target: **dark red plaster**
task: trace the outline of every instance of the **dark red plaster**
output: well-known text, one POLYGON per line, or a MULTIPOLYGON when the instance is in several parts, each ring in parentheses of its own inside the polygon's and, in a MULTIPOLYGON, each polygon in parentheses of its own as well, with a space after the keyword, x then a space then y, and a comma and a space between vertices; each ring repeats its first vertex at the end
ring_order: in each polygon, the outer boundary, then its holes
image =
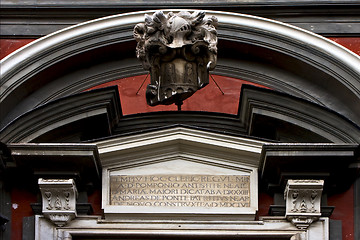
POLYGON ((352 51, 358 55, 360 55, 360 38, 358 37, 344 37, 338 38, 340 37, 335 38, 336 37, 332 38, 328 38, 335 42, 347 48, 352 51))
POLYGON ((35 40, 33 39, 0 39, 0 59, 4 58, 4 57, 18 49, 23 46, 35 40))
POLYGON ((93 211, 93 215, 102 215, 101 202, 101 189, 98 189, 96 190, 90 194, 89 194, 88 198, 88 202, 92 205, 93 211))
POLYGON ((258 198, 258 217, 264 216, 268 216, 269 207, 274 204, 274 198, 269 195, 265 193, 260 192, 258 198))
MULTIPOLYGON (((183 111, 199 111, 218 112, 232 114, 237 114, 241 87, 244 84, 249 84, 264 87, 263 86, 235 78, 213 75, 213 77, 223 92, 225 93, 223 95, 212 79, 208 86, 198 91, 188 99, 184 101, 182 108, 183 111)), ((147 112, 166 111, 176 111, 177 109, 176 105, 160 106, 151 107, 147 105, 145 97, 146 87, 150 82, 149 77, 141 88, 140 87, 146 77, 146 75, 140 75, 117 80, 96 86, 88 90, 118 85, 122 109, 124 115, 147 112), (141 90, 136 94, 139 88, 141 90)))
POLYGON ((22 227, 23 219, 24 217, 33 216, 34 214, 30 205, 31 203, 35 203, 37 202, 37 198, 36 194, 34 194, 28 191, 23 189, 18 189, 16 188, 11 190, 11 201, 12 207, 11 205, 12 210, 11 227, 12 230, 11 235, 11 239, 14 240, 21 240, 22 238, 22 227))
POLYGON ((334 212, 333 213, 330 218, 336 220, 342 220, 342 239, 345 240, 354 240, 354 186, 353 186, 345 192, 343 193, 331 196, 328 199, 328 205, 331 206, 335 206, 334 212))

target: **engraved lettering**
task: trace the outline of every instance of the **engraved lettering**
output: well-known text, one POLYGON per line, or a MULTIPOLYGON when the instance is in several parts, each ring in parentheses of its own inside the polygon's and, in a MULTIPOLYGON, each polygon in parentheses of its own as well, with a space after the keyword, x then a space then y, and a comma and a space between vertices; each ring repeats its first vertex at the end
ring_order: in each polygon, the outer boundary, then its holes
POLYGON ((129 206, 154 207, 193 207, 216 208, 243 208, 250 207, 250 176, 246 175, 115 175, 110 177, 110 205, 129 206))

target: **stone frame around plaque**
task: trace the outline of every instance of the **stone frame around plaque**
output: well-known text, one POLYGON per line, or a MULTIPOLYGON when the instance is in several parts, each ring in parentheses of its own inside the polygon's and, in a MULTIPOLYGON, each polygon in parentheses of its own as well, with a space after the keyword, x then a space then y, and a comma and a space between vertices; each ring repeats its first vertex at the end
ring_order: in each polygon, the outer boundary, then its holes
POLYGON ((142 134, 136 137, 125 137, 121 139, 104 141, 98 144, 103 169, 102 208, 104 212, 105 219, 109 221, 118 221, 136 219, 191 219, 215 221, 222 220, 254 220, 258 207, 258 166, 263 142, 184 128, 179 127, 151 133, 142 134), (168 196, 181 195, 176 201, 167 201, 166 205, 159 206, 140 204, 133 204, 142 200, 160 198, 164 199, 162 193, 154 194, 155 186, 161 182, 151 181, 151 177, 159 178, 160 176, 169 178, 178 184, 172 188, 173 193, 168 196), (122 192, 117 192, 120 205, 111 204, 111 188, 110 179, 130 177, 133 185, 149 183, 152 188, 152 196, 149 190, 140 192, 140 188, 132 188, 122 183, 122 192), (179 184, 197 184, 192 190, 202 190, 185 195, 180 191, 185 191, 179 184), (240 183, 242 177, 249 180, 247 190, 244 182, 240 183), (132 204, 126 205, 124 196, 131 200, 132 204), (201 182, 188 180, 192 177, 197 179, 201 182), (219 182, 223 178, 227 183, 219 182), (184 181, 179 181, 182 177, 184 181), (235 194, 226 194, 230 192, 235 194))
MULTIPOLYGON (((129 218, 138 218, 137 214, 141 214, 141 218, 169 218, 173 219, 180 218, 196 218, 206 220, 217 219, 220 217, 225 217, 229 219, 254 220, 257 209, 257 169, 253 168, 234 168, 228 169, 226 165, 214 167, 212 166, 208 167, 209 162, 205 163, 192 162, 194 159, 178 155, 177 159, 169 160, 159 163, 149 163, 140 167, 132 165, 125 168, 114 168, 104 169, 103 174, 103 182, 106 182, 106 186, 103 190, 103 197, 106 203, 103 207, 105 216, 109 219, 117 219, 118 216, 129 218), (188 179, 213 179, 201 182, 189 180, 181 180, 174 182, 178 187, 161 188, 143 189, 143 191, 139 188, 123 190, 123 197, 128 197, 129 201, 127 205, 117 205, 111 204, 111 186, 110 182, 111 178, 115 176, 130 179, 148 179, 148 185, 160 186, 170 182, 165 182, 150 180, 164 178, 169 179, 179 179, 183 178, 188 179), (173 171, 166 172, 168 166, 176 165, 175 169, 182 164, 193 168, 185 174, 179 174, 173 171), (233 179, 245 179, 244 183, 247 181, 248 188, 236 189, 238 185, 233 179), (223 174, 197 174, 201 166, 205 172, 217 171, 223 174), (208 185, 206 188, 197 186, 190 188, 189 185, 208 185), (156 169, 155 174, 145 173, 156 169), (136 197, 143 198, 139 200, 133 199, 136 197), (231 186, 224 189, 224 185, 231 186), (188 189, 180 186, 185 185, 188 189), (246 192, 244 195, 239 192, 246 192), (176 201, 172 201, 174 196, 176 201), (230 195, 228 192, 234 192, 230 195), (229 199, 225 202, 223 199, 229 199), (223 173, 220 169, 224 169, 223 173), (178 195, 175 195, 175 190, 178 195), (223 181, 219 183, 216 181, 223 181)), ((133 185, 145 182, 132 182, 137 180, 131 180, 133 185)))

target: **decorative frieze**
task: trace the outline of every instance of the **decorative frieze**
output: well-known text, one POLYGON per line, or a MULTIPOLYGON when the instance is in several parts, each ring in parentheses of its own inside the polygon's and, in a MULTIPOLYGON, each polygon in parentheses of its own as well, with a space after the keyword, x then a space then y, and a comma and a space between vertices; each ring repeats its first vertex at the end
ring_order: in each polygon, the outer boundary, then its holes
POLYGON ((307 229, 314 221, 318 220, 321 215, 320 207, 321 205, 321 197, 323 188, 324 180, 288 180, 284 195, 286 203, 286 218, 294 224, 297 228, 302 229, 307 229))
POLYGON ((43 215, 56 225, 59 226, 63 226, 76 217, 77 214, 76 209, 76 199, 78 194, 75 183, 73 179, 44 179, 40 178, 38 181, 39 186, 42 196, 42 211, 43 215))

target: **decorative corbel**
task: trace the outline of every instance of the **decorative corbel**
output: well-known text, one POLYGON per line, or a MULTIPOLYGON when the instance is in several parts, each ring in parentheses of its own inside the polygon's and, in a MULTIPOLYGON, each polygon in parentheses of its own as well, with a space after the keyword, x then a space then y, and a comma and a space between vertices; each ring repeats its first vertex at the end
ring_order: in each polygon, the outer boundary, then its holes
POLYGON ((321 215, 320 207, 321 205, 321 199, 324 182, 323 180, 288 180, 286 188, 284 193, 284 197, 286 202, 286 211, 285 215, 287 219, 293 223, 297 228, 302 229, 307 229, 314 221, 318 220, 321 215))
POLYGON ((42 211, 43 215, 56 225, 60 227, 65 225, 77 216, 76 207, 76 201, 78 194, 77 189, 75 183, 73 179, 45 179, 39 178, 38 182, 42 197, 42 211))

